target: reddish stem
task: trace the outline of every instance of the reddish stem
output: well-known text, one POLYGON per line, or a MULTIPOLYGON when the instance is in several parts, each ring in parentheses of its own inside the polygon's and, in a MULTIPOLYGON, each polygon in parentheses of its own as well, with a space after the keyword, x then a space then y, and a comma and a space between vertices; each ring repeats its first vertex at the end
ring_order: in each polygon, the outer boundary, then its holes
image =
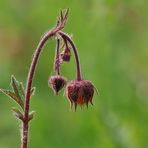
POLYGON ((65 33, 61 31, 59 31, 59 33, 63 38, 63 39, 68 41, 71 45, 74 52, 75 57, 76 61, 77 69, 77 80, 79 81, 83 80, 82 79, 81 73, 80 62, 77 49, 74 43, 69 36, 65 33))
POLYGON ((24 114, 23 126, 22 141, 22 148, 27 148, 28 140, 28 136, 29 120, 29 116, 30 100, 31 90, 33 78, 35 71, 35 70, 39 56, 44 45, 47 40, 54 35, 54 33, 52 29, 51 31, 47 32, 40 41, 35 51, 30 67, 28 74, 26 89, 25 99, 24 114))
POLYGON ((59 53, 60 40, 57 36, 56 43, 55 55, 54 64, 54 69, 57 75, 60 75, 60 66, 59 53))
POLYGON ((34 53, 34 54, 30 67, 28 74, 27 81, 25 97, 24 111, 23 124, 22 142, 22 148, 27 148, 28 142, 28 136, 29 120, 29 115, 30 103, 30 99, 32 84, 33 79, 35 71, 36 66, 38 61, 39 56, 44 45, 49 38, 53 36, 62 29, 64 28, 67 18, 68 12, 68 10, 70 9, 67 9, 64 14, 61 10, 61 16, 60 16, 56 26, 45 34, 40 41, 34 53))

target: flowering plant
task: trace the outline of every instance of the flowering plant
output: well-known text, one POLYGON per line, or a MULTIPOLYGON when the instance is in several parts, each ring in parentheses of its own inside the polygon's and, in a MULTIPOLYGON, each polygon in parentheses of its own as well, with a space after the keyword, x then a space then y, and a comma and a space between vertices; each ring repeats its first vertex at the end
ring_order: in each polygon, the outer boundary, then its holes
POLYGON ((44 46, 48 39, 55 38, 56 42, 55 54, 54 63, 54 69, 55 75, 49 77, 49 81, 48 82, 50 87, 52 88, 56 95, 58 95, 58 92, 65 86, 66 86, 65 90, 65 94, 70 102, 71 109, 74 103, 76 111, 77 105, 83 106, 85 104, 88 106, 89 101, 92 105, 92 100, 94 92, 94 85, 90 82, 92 81, 84 80, 81 75, 80 63, 77 49, 71 37, 67 34, 63 32, 62 31, 62 30, 65 26, 68 16, 69 9, 64 10, 66 11, 60 11, 60 16, 59 16, 55 26, 50 30, 45 33, 39 42, 39 43, 34 53, 28 74, 26 85, 26 89, 24 89, 22 82, 17 81, 15 77, 11 75, 11 89, 9 90, 4 89, 0 89, 0 91, 12 99, 19 105, 21 109, 15 108, 12 109, 12 110, 16 117, 22 121, 22 148, 27 148, 28 143, 29 127, 29 122, 32 118, 33 120, 34 112, 30 112, 30 101, 35 91, 35 87, 32 87, 33 78, 34 78, 35 71, 39 57, 44 46), (70 62, 71 54, 71 50, 73 50, 75 56, 77 71, 77 75, 76 79, 71 81, 67 83, 67 79, 60 75, 60 65, 66 62, 70 62), (62 51, 59 50, 62 49, 62 51))

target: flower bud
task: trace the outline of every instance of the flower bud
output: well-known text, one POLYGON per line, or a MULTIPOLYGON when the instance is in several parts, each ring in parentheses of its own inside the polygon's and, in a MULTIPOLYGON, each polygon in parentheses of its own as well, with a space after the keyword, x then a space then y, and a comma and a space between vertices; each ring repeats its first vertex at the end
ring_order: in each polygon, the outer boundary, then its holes
POLYGON ((62 62, 64 61, 65 62, 69 62, 70 61, 71 53, 69 48, 65 48, 60 54, 60 58, 62 62))
POLYGON ((87 106, 88 108, 88 105, 89 101, 92 105, 92 100, 94 92, 94 86, 90 81, 86 80, 76 81, 78 80, 74 80, 70 82, 69 82, 66 87, 65 91, 67 96, 70 101, 71 108, 74 102, 75 107, 75 111, 77 107, 77 104, 81 106, 83 106, 85 103, 87 106))
POLYGON ((52 76, 49 78, 49 82, 48 82, 51 88, 52 88, 56 95, 58 95, 58 92, 64 87, 66 83, 66 79, 63 77, 59 75, 54 75, 56 76, 52 76))

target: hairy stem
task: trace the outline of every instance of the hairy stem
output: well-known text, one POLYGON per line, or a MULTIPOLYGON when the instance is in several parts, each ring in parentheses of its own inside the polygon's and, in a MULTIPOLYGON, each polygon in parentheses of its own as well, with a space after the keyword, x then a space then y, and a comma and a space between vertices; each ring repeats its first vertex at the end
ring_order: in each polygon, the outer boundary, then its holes
POLYGON ((35 71, 35 70, 39 56, 41 52, 41 50, 48 39, 54 35, 54 33, 52 29, 51 31, 47 32, 42 38, 39 43, 34 53, 34 54, 30 67, 28 74, 27 80, 26 91, 25 98, 24 113, 23 127, 22 138, 22 148, 27 148, 28 142, 28 135, 29 121, 29 117, 30 101, 31 90, 33 78, 35 71))
POLYGON ((60 75, 60 65, 59 54, 60 40, 57 36, 56 43, 55 55, 54 64, 54 69, 57 75, 60 75))
POLYGON ((29 115, 30 103, 30 99, 32 83, 35 71, 35 70, 39 56, 44 45, 49 38, 53 36, 57 35, 57 34, 60 30, 64 28, 67 18, 68 12, 68 8, 65 13, 64 15, 62 11, 61 12, 61 16, 60 16, 58 21, 55 27, 49 31, 43 36, 38 45, 34 53, 34 54, 30 67, 28 74, 27 81, 25 97, 24 111, 23 124, 22 141, 22 148, 27 148, 28 142, 28 136, 29 120, 29 115))
POLYGON ((61 31, 59 31, 59 33, 65 41, 65 38, 71 45, 74 52, 75 57, 76 61, 77 69, 77 79, 78 81, 82 80, 81 72, 80 63, 80 62, 77 49, 74 43, 69 36, 65 33, 61 31))

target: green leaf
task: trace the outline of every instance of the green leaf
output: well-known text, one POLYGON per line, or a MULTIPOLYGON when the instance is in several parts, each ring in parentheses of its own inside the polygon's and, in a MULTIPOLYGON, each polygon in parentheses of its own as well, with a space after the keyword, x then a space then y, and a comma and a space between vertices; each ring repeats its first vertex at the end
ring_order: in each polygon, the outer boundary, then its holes
POLYGON ((25 92, 24 87, 22 82, 17 81, 15 77, 12 75, 11 78, 11 84, 13 89, 15 93, 20 99, 24 100, 25 98, 25 92))
POLYGON ((28 118, 29 121, 33 119, 35 112, 36 111, 31 111, 29 114, 29 120, 28 118))
POLYGON ((21 99, 21 97, 19 91, 19 83, 13 75, 11 77, 11 84, 14 91, 17 96, 17 97, 21 99))
POLYGON ((24 108, 24 103, 15 93, 10 90, 0 89, 1 92, 7 96, 12 99, 18 104, 20 105, 23 110, 24 108))
POLYGON ((32 87, 31 92, 31 96, 33 96, 35 94, 36 88, 34 87, 32 87))
POLYGON ((21 111, 18 111, 20 110, 16 108, 12 108, 12 111, 15 116, 19 119, 23 121, 23 115, 21 111))
POLYGON ((23 85, 23 83, 21 82, 19 82, 19 88, 18 86, 19 92, 19 93, 22 99, 24 100, 25 98, 25 91, 23 85))

